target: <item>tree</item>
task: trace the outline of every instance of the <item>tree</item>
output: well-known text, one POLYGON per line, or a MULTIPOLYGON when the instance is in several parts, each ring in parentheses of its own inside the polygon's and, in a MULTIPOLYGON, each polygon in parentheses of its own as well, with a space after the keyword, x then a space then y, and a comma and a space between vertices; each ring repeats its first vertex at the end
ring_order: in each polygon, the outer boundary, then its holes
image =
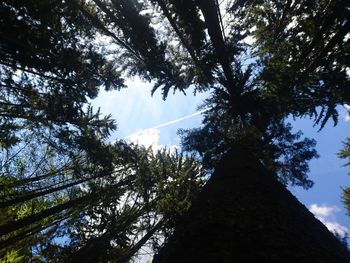
MULTIPOLYGON (((186 73, 181 74, 181 67, 178 75, 184 77, 185 83, 197 85, 197 90, 204 90, 210 85, 214 91, 203 128, 185 136, 184 144, 191 150, 199 150, 206 159, 202 162, 211 169, 224 156, 238 157, 233 152, 242 153, 245 146, 250 152, 244 152, 242 162, 252 161, 251 166, 260 168, 255 171, 257 177, 262 173, 261 162, 274 176, 279 175, 280 180, 300 184, 308 188, 312 184, 306 179, 307 161, 315 156, 312 140, 306 139, 296 143, 300 136, 291 134, 290 129, 284 122, 288 116, 310 116, 322 129, 331 117, 336 124, 338 115, 336 106, 349 101, 349 83, 346 71, 349 46, 349 40, 346 36, 349 32, 348 20, 349 14, 348 3, 340 1, 295 2, 291 1, 232 1, 226 11, 230 20, 229 27, 226 31, 221 22, 220 10, 217 1, 152 1, 163 17, 165 31, 173 37, 172 42, 166 42, 169 51, 166 55, 175 66, 180 60, 186 73), (196 30, 191 31, 182 26, 187 19, 196 30), (250 46, 243 42, 246 37, 254 38, 254 44, 250 46), (190 10, 193 19, 184 18, 185 10, 190 10), (197 78, 187 73, 197 72, 197 78), (194 37, 194 31, 199 35, 194 37)), ((120 25, 121 34, 141 57, 149 55, 151 48, 139 48, 124 27, 120 25)), ((124 5, 117 1, 97 4, 110 17, 118 17, 116 11, 124 5)), ((190 256, 188 250, 179 252, 180 247, 170 245, 165 248, 172 256, 177 255, 190 256)), ((340 249, 325 228, 320 227, 325 242, 331 242, 333 251, 340 249)), ((171 244, 181 243, 185 237, 180 233, 187 233, 191 225, 181 228, 171 244)), ((219 197, 205 197, 201 196, 196 207, 205 202, 208 198, 214 202, 219 197)), ((144 23, 143 32, 157 32, 150 24, 144 23)), ((162 85, 163 95, 167 94, 169 86, 178 89, 177 85, 162 85)), ((195 224, 203 221, 190 212, 188 220, 194 219, 195 224)), ((217 175, 207 186, 207 189, 215 189, 217 175)), ((142 10, 138 4, 130 5, 136 14, 142 10)), ((132 72, 137 72, 134 64, 127 64, 127 68, 132 72)), ((150 69, 151 65, 146 59, 142 64, 150 69)), ((165 43, 164 39, 158 34, 158 43, 165 43)), ((328 251, 329 255, 318 255, 329 259, 332 252, 328 251)), ((346 260, 344 254, 336 260, 346 260)), ((255 196, 254 190, 245 194, 255 196)), ((308 222, 313 222, 312 217, 308 216, 308 222)), ((282 191, 274 197, 286 194, 282 191)), ((130 24, 136 34, 137 28, 130 24)), ((179 260, 171 256, 166 259, 179 260)), ((262 182, 253 181, 257 186, 262 182)), ((191 243, 195 243, 195 239, 189 239, 191 243)), ((150 78, 158 79, 150 74, 150 78)))
POLYGON ((76 155, 75 159, 52 149, 39 149, 37 143, 30 138, 32 143, 20 151, 9 152, 8 159, 3 161, 0 210, 2 215, 0 229, 1 258, 16 255, 24 260, 38 259, 45 260, 75 261, 84 256, 87 262, 110 260, 127 262, 131 258, 147 243, 156 247, 159 245, 156 239, 150 241, 151 237, 160 236, 167 238, 179 216, 187 210, 203 183, 203 171, 195 159, 176 152, 171 153, 165 149, 154 153, 152 150, 120 142, 110 147, 113 152, 112 165, 115 169, 108 175, 105 169, 98 164, 86 160, 84 155, 76 155))
MULTIPOLYGON (((252 30, 255 41, 250 55, 254 62, 244 66, 247 70, 243 72, 241 65, 233 60, 232 65, 237 84, 241 93, 235 103, 229 87, 218 88, 205 106, 209 108, 205 116, 203 128, 182 132, 184 145, 189 150, 198 151, 208 165, 215 168, 215 172, 202 194, 185 219, 176 228, 175 235, 156 258, 154 262, 207 262, 242 261, 297 260, 298 256, 288 255, 288 249, 297 251, 302 254, 303 247, 315 247, 319 244, 308 244, 306 240, 301 247, 292 240, 281 238, 293 223, 289 220, 296 217, 295 211, 282 209, 283 204, 272 200, 285 197, 285 201, 297 209, 298 204, 276 185, 274 194, 260 193, 262 185, 269 190, 264 181, 272 182, 263 175, 266 168, 273 174, 292 175, 287 177, 289 182, 296 182, 307 187, 309 183, 300 171, 304 171, 306 163, 304 161, 314 156, 314 152, 309 147, 313 145, 309 139, 296 143, 298 136, 292 135, 281 121, 289 114, 296 116, 310 115, 322 129, 331 116, 336 123, 338 114, 335 107, 349 100, 346 93, 349 87, 349 79, 346 73, 347 62, 341 56, 348 56, 349 40, 345 37, 350 31, 342 26, 348 24, 349 7, 341 11, 341 2, 308 2, 298 3, 290 1, 281 2, 265 1, 251 3, 236 1, 231 10, 247 30, 252 30), (268 216, 270 223, 262 219, 255 223, 248 220, 246 216, 266 218, 269 208, 281 214, 272 213, 268 216), (268 230, 270 238, 263 240, 258 237, 242 237, 243 233, 255 233, 263 236, 268 230), (229 207, 225 213, 214 209, 223 202, 229 207), (272 228, 274 220, 285 226, 277 230, 272 228), (235 210, 245 206, 244 214, 236 215, 235 210), (197 247, 189 245, 210 238, 197 247), (223 217, 233 215, 233 222, 229 222, 223 217), (279 240, 280 246, 273 244, 272 240, 279 240), (256 202, 265 206, 263 212, 256 202), (258 224, 265 230, 260 230, 253 224, 258 224), (236 190, 241 194, 232 198, 236 190), (283 248, 282 243, 287 241, 287 248, 283 248), (218 191, 225 196, 220 198, 218 191), (251 167, 243 166, 247 162, 251 167), (244 176, 250 178, 249 183, 244 176)), ((321 226, 318 230, 322 235, 324 244, 329 242, 329 249, 325 254, 309 251, 303 255, 307 258, 335 262, 348 262, 348 257, 345 251, 337 255, 341 248, 321 226)), ((313 218, 301 209, 299 216, 303 216, 305 225, 312 224, 313 218)), ((303 227, 299 225, 299 233, 289 233, 294 236, 303 234, 303 227)), ((209 34, 213 41, 219 37, 210 35, 210 28, 208 24, 209 34)), ((225 71, 225 65, 221 62, 225 76, 229 76, 225 71)))
MULTIPOLYGON (((0 35, 0 60, 1 82, 0 101, 1 117, 0 121, 1 177, 1 209, 4 216, 1 221, 1 247, 16 243, 10 253, 12 258, 16 255, 24 261, 33 256, 31 247, 43 238, 38 237, 49 235, 68 216, 62 213, 68 209, 67 197, 73 198, 72 187, 89 179, 79 177, 86 171, 75 172, 82 168, 81 158, 103 168, 105 173, 111 172, 110 147, 105 144, 105 140, 111 130, 115 129, 115 124, 108 116, 100 119, 99 112, 94 113, 92 108, 88 106, 87 99, 95 97, 101 84, 107 89, 124 87, 118 73, 90 43, 95 30, 80 23, 84 18, 70 6, 58 1, 26 1, 19 3, 15 1, 1 2, 0 35), (62 193, 68 189, 68 193, 62 193)), ((1 256, 5 255, 9 250, 2 249, 1 256)))
MULTIPOLYGON (((55 41, 49 43, 68 43, 67 47, 77 47, 72 66, 65 70, 55 63, 60 60, 51 59, 54 67, 45 70, 28 62, 25 67, 17 67, 31 55, 16 57, 19 49, 7 52, 10 59, 12 70, 6 72, 4 81, 18 83, 18 78, 12 76, 15 69, 36 75, 32 80, 53 78, 73 79, 84 87, 86 79, 91 86, 108 85, 113 79, 116 89, 122 86, 121 74, 111 69, 120 68, 124 75, 137 75, 146 80, 155 82, 153 90, 161 89, 165 99, 170 90, 185 92, 188 87, 195 86, 197 92, 211 89, 212 97, 205 105, 211 108, 207 111, 203 128, 183 134, 187 150, 198 151, 202 158, 203 166, 214 172, 203 193, 182 222, 193 222, 184 228, 178 226, 170 244, 179 244, 192 225, 203 223, 194 211, 207 212, 212 217, 215 206, 205 206, 206 202, 221 205, 223 212, 235 202, 230 197, 228 203, 217 201, 226 200, 233 185, 245 187, 236 189, 238 196, 247 196, 266 208, 259 211, 266 215, 258 222, 269 227, 276 218, 288 225, 297 214, 306 219, 309 226, 316 224, 309 239, 321 240, 320 244, 301 242, 304 231, 302 224, 293 224, 295 231, 287 232, 296 238, 279 251, 273 241, 275 236, 279 241, 281 237, 278 231, 270 231, 268 236, 269 252, 265 260, 271 261, 276 250, 281 258, 286 257, 288 252, 304 244, 306 248, 330 247, 327 251, 319 254, 320 260, 329 259, 333 255, 337 262, 345 261, 347 254, 319 223, 302 208, 274 178, 286 183, 299 184, 307 188, 312 184, 307 178, 307 161, 317 155, 313 149, 314 142, 309 139, 300 140, 300 134, 292 134, 289 126, 285 122, 287 117, 310 116, 321 129, 331 118, 336 125, 338 116, 337 105, 350 102, 349 79, 346 71, 349 66, 349 1, 274 1, 270 0, 248 1, 226 1, 225 18, 217 0, 193 0, 107 1, 98 0, 88 1, 70 0, 56 4, 46 1, 41 4, 26 2, 29 7, 23 10, 15 2, 3 3, 2 7, 12 19, 9 28, 24 21, 35 29, 38 24, 46 25, 42 31, 51 36, 55 27, 29 18, 39 17, 49 2, 54 8, 49 17, 53 17, 55 23, 66 29, 65 42, 55 41), (111 43, 104 54, 84 52, 96 48, 91 40, 100 35, 107 37, 111 43), (86 55, 95 54, 99 59, 93 72, 103 71, 106 77, 101 79, 88 71, 92 58, 84 59, 86 55), (272 194, 263 199, 262 185, 270 189, 272 194), (273 200, 283 200, 295 209, 285 207, 273 200), (225 166, 236 172, 232 175, 225 172, 225 166), (24 12, 25 16, 17 15, 15 11, 24 12), (247 44, 249 38, 253 40, 253 44, 247 44), (336 249, 340 253, 332 254, 336 249), (251 168, 243 165, 249 163, 251 168)), ((106 147, 95 135, 101 131, 97 127, 110 128, 108 119, 98 125, 87 125, 94 115, 90 112, 90 119, 84 113, 79 124, 84 123, 83 128, 71 131, 71 125, 76 125, 76 119, 68 119, 63 134, 54 132, 54 137, 68 145, 77 145, 96 158, 96 146, 106 147)), ((85 95, 91 95, 96 89, 80 88, 80 96, 73 97, 58 84, 57 90, 63 93, 73 105, 64 116, 77 115, 74 106, 78 104, 80 110, 84 104, 85 95)), ((43 124, 49 118, 51 107, 38 108, 47 115, 35 115, 43 124)), ((32 33, 23 37, 40 47, 33 31, 26 27, 23 31, 32 33)), ((254 209, 235 214, 236 219, 254 216, 254 209)), ((18 128, 10 115, 10 121, 3 123, 13 130, 18 128)), ((104 158, 104 164, 111 169, 115 168, 111 158, 104 158)), ((168 244, 159 255, 172 254, 168 244)), ((8 135, 7 145, 12 145, 16 138, 8 135)), ((307 258, 318 253, 305 253, 300 255, 307 258)), ((174 245, 175 254, 192 255, 176 251, 179 247, 174 245)), ((41 59, 47 54, 38 49, 41 59)), ((64 51, 57 56, 66 59, 64 51)), ((55 53, 49 53, 49 57, 56 58, 55 53)), ((232 254, 225 259, 233 261, 232 254)), ((2 20, 2 25, 11 20, 2 20)), ((250 233, 246 227, 242 232, 250 233)), ((107 197, 101 193, 101 200, 107 197)), ((11 49, 6 44, 4 50, 11 49)))
POLYGON ((87 98, 96 96, 98 87, 103 84, 108 88, 120 88, 122 84, 117 73, 88 42, 93 31, 82 24, 71 24, 72 19, 83 18, 68 6, 56 1, 26 1, 19 3, 15 1, 7 1, 0 4, 1 11, 0 26, 0 68, 1 74, 0 109, 1 189, 1 230, 1 259, 5 254, 13 260, 27 261, 33 256, 31 247, 52 234, 66 215, 60 213, 54 214, 51 208, 67 201, 57 192, 76 185, 82 178, 67 179, 66 174, 79 167, 78 162, 73 165, 64 162, 68 159, 74 160, 77 153, 83 151, 90 161, 93 160, 102 164, 110 153, 103 141, 116 126, 108 117, 100 119, 99 113, 93 113, 92 108, 87 107, 87 98), (88 38, 84 41, 79 43, 77 36, 83 34, 88 38), (57 156, 64 157, 58 161, 57 156), (52 211, 45 215, 44 211, 52 211))
POLYGON ((0 55, 1 75, 1 147, 6 148, 10 147, 18 142, 16 134, 20 134, 23 129, 40 129, 43 134, 51 137, 52 142, 56 139, 68 145, 75 143, 83 147, 84 141, 83 137, 97 135, 103 137, 107 136, 111 130, 115 129, 115 125, 108 116, 100 120, 99 113, 93 113, 91 108, 85 109, 87 105, 87 99, 96 97, 99 87, 104 86, 106 90, 119 89, 124 86, 118 72, 90 42, 93 40, 94 29, 85 25, 83 16, 69 5, 59 1, 43 1, 39 3, 34 1, 26 1, 19 3, 15 1, 8 1, 1 4, 1 51, 0 55))
POLYGON ((102 250, 91 261, 112 257, 116 260, 128 260, 153 236, 171 232, 176 218, 186 210, 202 183, 203 172, 193 158, 178 153, 160 152, 154 155, 150 149, 145 149, 119 142, 113 145, 106 141, 109 133, 117 127, 109 116, 101 118, 99 112, 94 112, 87 100, 96 97, 100 87, 110 90, 125 87, 116 65, 107 59, 108 53, 104 51, 101 44, 95 44, 97 30, 103 30, 94 22, 95 11, 90 4, 61 1, 29 1, 19 3, 12 1, 1 2, 0 35, 0 64, 1 76, 0 107, 1 111, 0 128, 1 172, 0 201, 1 219, 0 228, 1 260, 23 261, 38 260, 65 260, 91 254, 91 247, 102 250), (111 244, 101 248, 98 244, 102 241, 111 244), (69 241, 67 247, 56 239, 69 241), (106 219, 102 225, 99 220, 102 216, 106 219), (177 189, 179 183, 183 188, 177 189))

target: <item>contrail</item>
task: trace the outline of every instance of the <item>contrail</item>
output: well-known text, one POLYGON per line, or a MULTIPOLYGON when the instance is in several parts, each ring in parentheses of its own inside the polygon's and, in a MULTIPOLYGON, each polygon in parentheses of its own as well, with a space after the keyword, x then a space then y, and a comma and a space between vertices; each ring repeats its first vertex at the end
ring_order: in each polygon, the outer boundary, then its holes
POLYGON ((153 127, 145 129, 129 135, 125 136, 124 139, 129 138, 129 137, 143 133, 153 129, 157 129, 168 125, 176 123, 189 118, 199 115, 209 110, 211 108, 207 108, 205 109, 194 113, 177 119, 167 122, 163 123, 153 127))

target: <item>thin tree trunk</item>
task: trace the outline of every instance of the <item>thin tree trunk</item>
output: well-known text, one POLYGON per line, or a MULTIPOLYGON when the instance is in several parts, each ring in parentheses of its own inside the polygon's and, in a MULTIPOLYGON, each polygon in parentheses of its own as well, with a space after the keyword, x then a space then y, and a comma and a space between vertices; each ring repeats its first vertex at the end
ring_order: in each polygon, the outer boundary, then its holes
POLYGON ((54 221, 46 225, 38 225, 34 227, 24 231, 19 234, 18 234, 7 239, 3 240, 0 239, 0 246, 2 249, 12 245, 28 237, 32 237, 35 235, 48 228, 58 224, 66 219, 70 218, 70 213, 68 213, 52 220, 54 221))
POLYGON ((210 38, 211 40, 222 68, 227 81, 226 87, 228 91, 233 98, 234 103, 237 103, 238 97, 241 92, 234 81, 233 74, 224 39, 223 38, 223 33, 220 27, 220 20, 217 12, 218 8, 216 4, 215 0, 198 0, 198 4, 203 14, 210 38))
POLYGON ((12 221, 0 226, 0 237, 8 234, 14 231, 21 229, 22 227, 29 226, 43 219, 51 216, 56 215, 70 208, 74 208, 78 206, 82 207, 88 205, 92 204, 92 201, 97 199, 101 194, 106 195, 111 194, 119 187, 126 185, 130 180, 123 180, 114 185, 110 185, 104 189, 94 192, 88 194, 68 201, 64 203, 57 205, 34 214, 27 216, 16 221, 12 221))
POLYGON ((119 260, 120 262, 121 263, 128 263, 137 252, 141 249, 154 234, 157 231, 161 228, 164 222, 164 220, 161 220, 147 232, 128 252, 123 258, 119 260))
POLYGON ((43 219, 59 213, 64 211, 70 208, 74 207, 78 205, 84 205, 93 198, 93 194, 88 194, 88 195, 74 199, 47 209, 35 214, 30 215, 13 222, 10 222, 6 224, 0 226, 0 236, 4 236, 14 231, 21 229, 22 227, 29 226, 43 219))
POLYGON ((95 179, 102 176, 94 176, 96 177, 85 178, 71 183, 60 185, 62 186, 47 188, 46 190, 38 191, 33 191, 27 194, 20 196, 18 196, 12 199, 4 201, 5 202, 0 202, 0 209, 22 203, 26 201, 28 201, 38 197, 42 197, 46 195, 66 189, 77 185, 85 182, 89 180, 95 179))

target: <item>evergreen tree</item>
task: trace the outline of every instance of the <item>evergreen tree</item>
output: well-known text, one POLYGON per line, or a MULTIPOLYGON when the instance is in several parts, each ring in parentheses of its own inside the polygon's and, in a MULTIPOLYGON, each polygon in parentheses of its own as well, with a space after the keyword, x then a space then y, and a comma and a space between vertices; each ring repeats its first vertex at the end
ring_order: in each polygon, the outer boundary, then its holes
POLYGON ((91 108, 86 109, 88 100, 96 97, 101 86, 108 90, 121 88, 124 84, 114 66, 107 62, 102 53, 91 43, 94 39, 95 29, 88 25, 85 18, 76 10, 64 1, 21 1, 6 1, 1 4, 0 36, 1 40, 0 54, 1 88, 0 96, 1 116, 0 130, 1 136, 1 147, 8 148, 19 142, 18 135, 24 130, 41 130, 42 133, 51 138, 51 142, 58 140, 68 146, 75 144, 85 147, 83 137, 95 136, 106 137, 115 126, 108 116, 100 120, 99 113, 93 113, 91 108))
POLYGON ((0 256, 5 258, 10 256, 30 260, 36 258, 43 261, 57 260, 65 262, 78 260, 83 257, 92 262, 111 260, 128 262, 144 244, 150 244, 156 249, 159 245, 155 236, 166 238, 172 230, 177 219, 187 210, 203 184, 204 171, 195 159, 176 152, 172 153, 165 149, 154 153, 152 150, 120 142, 109 146, 114 158, 110 160, 113 171, 107 170, 99 164, 89 160, 79 152, 74 157, 59 153, 52 149, 40 149, 31 136, 29 145, 19 151, 8 152, 8 157, 2 160, 1 195, 0 210, 2 214, 0 228, 1 238, 0 256))
MULTIPOLYGON (((124 87, 122 79, 115 63, 107 59, 109 51, 103 50, 103 43, 96 43, 98 35, 109 31, 94 20, 98 12, 91 4, 61 1, 7 1, 0 4, 1 11, 0 26, 0 62, 1 78, 0 104, 1 110, 0 129, 1 169, 0 202, 1 217, 0 228, 0 260, 22 261, 39 260, 65 260, 94 253, 90 261, 110 259, 127 261, 156 234, 168 235, 174 224, 174 220, 186 210, 202 183, 202 172, 194 159, 178 153, 172 154, 165 151, 153 154, 151 150, 119 143, 112 145, 106 142, 108 136, 116 127, 110 116, 102 117, 89 106, 88 100, 96 97, 101 87, 110 90, 124 87), (70 241, 66 246, 56 239, 70 241), (98 244, 102 240, 106 246, 101 248, 98 244), (106 219, 102 225, 99 220, 102 216, 106 219), (176 188, 178 184, 183 185, 181 189, 176 188)), ((154 74, 160 74, 159 70, 171 71, 160 56, 157 64, 144 57, 155 67, 154 74)), ((127 4, 119 11, 135 13, 127 4)), ((139 40, 135 34, 135 49, 139 40)), ((161 52, 160 46, 153 53, 161 52)), ((122 27, 126 21, 120 20, 122 27)))
MULTIPOLYGON (((176 250, 188 228, 202 222, 198 215, 214 215, 215 204, 230 207, 235 200, 227 197, 228 203, 218 201, 225 199, 234 185, 238 197, 244 196, 267 208, 255 210, 265 213, 259 224, 271 226, 277 213, 281 222, 289 225, 298 214, 310 224, 315 221, 272 177, 276 177, 284 183, 298 184, 308 188, 313 184, 307 178, 307 161, 316 156, 313 140, 301 139, 301 133, 292 134, 290 125, 285 123, 287 117, 311 117, 321 130, 331 118, 336 125, 338 118, 337 105, 350 103, 348 70, 350 45, 349 32, 350 5, 347 0, 333 1, 293 1, 289 0, 227 1, 224 16, 217 0, 161 0, 139 1, 102 0, 28 1, 23 2, 7 1, 1 4, 0 55, 1 69, 1 146, 6 149, 24 146, 20 138, 26 130, 63 156, 69 156, 68 181, 65 175, 57 182, 55 178, 60 177, 59 166, 54 165, 54 176, 45 171, 32 179, 28 172, 21 178, 22 169, 14 178, 5 181, 3 209, 69 189, 60 202, 50 198, 49 206, 18 219, 1 223, 0 231, 7 243, 15 238, 44 232, 38 225, 41 220, 57 221, 63 220, 72 230, 69 235, 72 242, 68 248, 48 242, 41 252, 48 257, 54 251, 62 255, 62 260, 87 255, 94 261, 127 260, 161 228, 157 219, 161 216, 179 231, 169 244, 174 244, 175 255, 187 256, 176 250), (180 172, 199 169, 180 161, 181 156, 142 154, 144 150, 120 145, 112 146, 103 141, 115 126, 108 117, 102 119, 87 106, 87 98, 95 98, 99 87, 119 89, 123 86, 122 76, 136 76, 154 83, 153 92, 160 88, 165 99, 170 90, 184 92, 192 85, 197 92, 211 90, 212 96, 203 107, 208 107, 202 128, 190 131, 182 131, 185 150, 199 152, 204 167, 209 172, 215 171, 205 190, 183 222, 192 222, 187 229, 178 226, 177 214, 188 209, 187 193, 193 192, 191 184, 187 185, 180 172), (121 208, 117 205, 126 193, 136 194, 135 206, 128 204, 121 208), (170 179, 164 189, 158 174, 169 169, 167 176, 177 175, 176 185, 170 179), (120 165, 133 168, 115 177, 114 172, 120 165), (109 45, 102 49, 97 40, 103 36, 109 40, 109 45), (134 243, 128 240, 132 235, 145 237, 134 243), (271 190, 265 199, 261 190, 262 185, 271 190), (283 203, 275 203, 275 199, 283 201, 296 209, 286 209, 283 203), (225 173, 225 166, 235 171, 235 175, 225 173), (162 189, 174 193, 168 200, 162 189), (187 187, 185 193, 179 190, 184 182, 187 187), (19 182, 35 187, 21 188, 19 182), (95 259, 90 253, 96 250, 95 259), (175 163, 181 164, 173 169, 175 163)), ((329 250, 319 253, 320 260, 329 259, 333 251, 340 250, 332 256, 338 262, 345 262, 346 254, 317 222, 309 238, 321 240, 315 250, 329 245, 329 250)), ((266 260, 271 261, 278 247, 271 240, 283 234, 271 230, 266 260)), ((285 232, 296 237, 304 234, 302 224, 293 224, 295 231, 285 232)), ((235 215, 236 219, 254 216, 254 209, 235 215)), ((290 239, 290 246, 305 245, 306 249, 311 248, 311 242, 297 243, 290 239)), ((168 244, 159 255, 171 255, 172 251, 168 244)), ((284 249, 278 250, 280 258, 287 255, 288 241, 284 249)), ((306 251, 300 257, 309 258, 318 254, 306 251)), ((234 260, 231 253, 225 260, 234 260)), ((224 218, 225 208, 219 211, 224 218)), ((222 222, 213 220, 213 224, 222 222)))
MULTIPOLYGON (((347 74, 349 45, 349 20, 349 7, 347 1, 299 1, 231 1, 226 10, 229 21, 224 29, 218 1, 151 1, 155 9, 162 11, 154 17, 163 17, 163 23, 154 30, 151 24, 144 31, 152 30, 156 32, 158 43, 165 43, 168 61, 176 66, 180 60, 186 73, 177 74, 186 81, 187 87, 193 84, 197 86, 197 90, 205 90, 210 86, 214 94, 205 106, 209 107, 203 128, 186 134, 184 138, 184 145, 189 150, 199 151, 203 158, 203 165, 212 169, 224 155, 234 157, 236 152, 242 153, 244 147, 250 150, 241 161, 259 167, 260 163, 283 182, 302 185, 307 188, 313 184, 305 177, 308 169, 307 161, 316 156, 313 146, 314 142, 308 139, 300 140, 300 134, 291 134, 289 125, 284 123, 288 116, 300 117, 307 116, 314 118, 314 122, 322 129, 330 118, 336 124, 338 116, 336 106, 349 102, 349 82, 347 74), (191 26, 196 27, 192 31, 183 26, 185 9, 192 13, 191 26), (172 41, 165 42, 161 29, 172 37, 172 41), (253 45, 249 45, 244 42, 247 37, 253 38, 253 45), (196 78, 191 76, 192 71, 198 74, 196 78), (193 32, 200 34, 195 37, 193 32)), ((184 237, 179 234, 174 237, 175 241, 164 249, 173 256, 163 258, 177 260, 174 255, 181 255, 180 246, 171 248, 171 244, 181 243, 184 237)), ((136 53, 148 55, 150 48, 146 52, 134 44, 124 27, 117 27, 136 53)), ((167 95, 169 87, 178 88, 170 84, 161 86, 158 82, 154 88, 162 86, 163 94, 167 95)), ((325 242, 334 242, 324 229, 320 228, 325 242)), ((113 6, 105 3, 105 13, 114 12, 113 6)), ((192 213, 188 216, 198 223, 204 222, 192 213)), ((136 73, 135 65, 130 63, 125 68, 136 73)), ((203 204, 207 198, 218 198, 209 196, 200 198, 198 205, 203 204)), ((344 254, 340 256, 336 260, 345 260, 344 254)), ((184 234, 189 230, 189 226, 182 229, 184 234)), ((329 251, 319 256, 326 258, 329 251)), ((216 183, 214 178, 208 189, 216 183)), ((337 245, 332 245, 330 249, 336 250, 337 245)), ((254 191, 243 194, 254 195, 254 191)), ((156 76, 149 75, 153 79, 158 80, 156 76)), ((151 66, 145 61, 142 65, 151 66)), ((313 220, 308 216, 308 223, 313 220)), ((133 2, 136 10, 137 3, 133 2)))
MULTIPOLYGON (((123 61, 124 70, 132 75, 136 74, 147 80, 155 80, 154 90, 161 87, 165 98, 171 86, 174 90, 183 90, 194 84, 197 91, 212 89, 214 95, 204 106, 212 109, 206 113, 214 116, 205 120, 206 130, 197 145, 204 146, 203 140, 209 140, 205 133, 211 132, 210 138, 223 138, 216 128, 236 134, 225 134, 232 139, 217 150, 219 156, 229 148, 234 137, 239 138, 244 134, 255 134, 257 147, 262 144, 265 149, 258 152, 271 151, 264 157, 285 180, 287 176, 294 183, 304 184, 307 189, 312 183, 306 179, 307 161, 316 155, 312 148, 314 143, 308 139, 295 144, 295 148, 286 146, 299 138, 300 134, 291 135, 284 120, 289 116, 299 117, 304 116, 313 117, 316 124, 322 128, 331 117, 336 125, 338 114, 335 106, 349 102, 349 87, 346 69, 348 65, 347 57, 349 48, 347 20, 348 15, 347 2, 337 1, 298 2, 286 1, 228 1, 225 15, 227 22, 224 29, 218 4, 214 1, 110 1, 95 0, 96 9, 103 11, 98 15, 87 14, 90 20, 109 29, 109 35, 116 31, 120 37, 116 43, 124 43, 116 53, 118 57, 128 58, 123 61), (251 46, 245 42, 248 37, 255 40, 251 46), (137 25, 133 22, 136 16, 140 21, 137 25), (288 172, 292 167, 296 167, 292 173, 288 172), (275 137, 279 138, 280 142, 276 144, 275 137), (174 80, 173 73, 177 76, 178 80, 174 80), (160 54, 162 59, 158 60, 160 54)), ((213 148, 200 149, 209 156, 213 148)), ((221 146, 222 142, 213 141, 211 147, 221 146)), ((203 162, 207 165, 213 160, 207 159, 203 162)), ((183 143, 190 150, 191 144, 183 143)))

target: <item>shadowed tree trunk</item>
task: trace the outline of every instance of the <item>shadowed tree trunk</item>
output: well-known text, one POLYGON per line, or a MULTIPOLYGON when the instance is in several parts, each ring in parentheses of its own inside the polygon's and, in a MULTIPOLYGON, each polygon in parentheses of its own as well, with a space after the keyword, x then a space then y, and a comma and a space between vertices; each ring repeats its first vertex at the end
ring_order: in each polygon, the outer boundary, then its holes
POLYGON ((173 235, 167 243, 154 258, 153 263, 216 262, 338 262, 350 262, 349 252, 307 208, 303 205, 254 158, 248 154, 244 154, 244 150, 237 150, 235 154, 229 154, 221 160, 215 172, 186 216, 179 222, 173 235))

